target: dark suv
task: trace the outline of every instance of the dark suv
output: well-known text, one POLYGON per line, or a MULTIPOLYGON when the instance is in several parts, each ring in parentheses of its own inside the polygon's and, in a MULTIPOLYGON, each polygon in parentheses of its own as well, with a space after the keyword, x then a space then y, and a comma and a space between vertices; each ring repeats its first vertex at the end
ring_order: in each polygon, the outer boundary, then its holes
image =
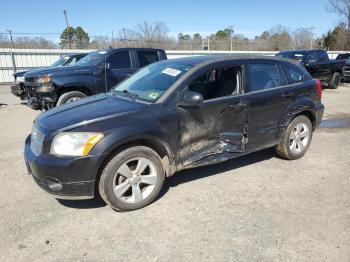
POLYGON ((72 66, 64 67, 49 68, 40 70, 31 71, 25 74, 25 87, 28 92, 29 98, 27 104, 30 108, 37 110, 48 110, 56 106, 72 102, 84 97, 108 91, 118 83, 134 73, 139 69, 151 63, 167 59, 165 51, 160 49, 140 48, 120 48, 118 49, 112 49, 96 51, 90 53, 72 66))
POLYGON ((40 187, 59 198, 80 199, 93 197, 97 193, 115 210, 132 210, 140 208, 152 202, 161 190, 165 177, 173 175, 178 170, 216 163, 266 148, 275 147, 278 154, 284 158, 293 160, 302 157, 309 148, 314 130, 320 123, 323 115, 324 107, 321 102, 322 89, 321 82, 312 78, 307 71, 290 60, 281 58, 259 57, 215 57, 211 56, 176 59, 159 62, 146 67, 114 88, 112 92, 82 99, 74 103, 61 106, 39 115, 34 124, 32 133, 25 141, 25 158, 28 171, 40 187))

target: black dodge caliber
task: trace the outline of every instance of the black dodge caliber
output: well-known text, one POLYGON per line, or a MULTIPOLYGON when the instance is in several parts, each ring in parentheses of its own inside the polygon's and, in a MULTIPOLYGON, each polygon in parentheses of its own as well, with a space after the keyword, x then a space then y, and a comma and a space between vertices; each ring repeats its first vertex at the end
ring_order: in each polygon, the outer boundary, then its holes
POLYGON ((159 194, 165 178, 172 175, 178 170, 216 163, 269 147, 275 147, 277 154, 284 158, 293 160, 302 157, 309 148, 314 130, 320 123, 323 115, 324 107, 321 102, 322 89, 321 82, 313 79, 304 69, 290 60, 270 57, 191 57, 160 62, 147 66, 114 88, 112 92, 82 99, 73 103, 60 106, 38 116, 34 123, 32 133, 25 141, 25 158, 28 171, 40 187, 58 198, 73 199, 81 199, 92 198, 98 194, 115 210, 134 210, 150 204, 159 194))

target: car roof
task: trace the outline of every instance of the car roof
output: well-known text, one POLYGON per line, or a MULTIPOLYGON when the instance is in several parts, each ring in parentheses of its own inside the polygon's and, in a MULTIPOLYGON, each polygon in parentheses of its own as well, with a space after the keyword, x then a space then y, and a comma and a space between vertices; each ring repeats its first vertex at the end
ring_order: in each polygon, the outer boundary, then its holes
POLYGON ((313 51, 326 51, 322 49, 300 49, 298 50, 289 50, 278 52, 281 53, 305 53, 313 51))
POLYGON ((203 65, 213 63, 219 62, 236 61, 248 60, 263 61, 282 61, 292 63, 298 63, 293 60, 291 60, 287 58, 271 56, 267 56, 245 55, 228 55, 224 56, 214 55, 206 55, 202 56, 195 56, 179 58, 166 60, 159 62, 162 63, 166 63, 177 62, 185 64, 189 64, 193 66, 199 65, 203 65))
POLYGON ((95 51, 109 51, 107 52, 114 51, 120 51, 127 50, 125 51, 133 50, 150 51, 164 51, 164 49, 152 48, 133 48, 129 47, 127 48, 111 48, 107 49, 97 50, 95 51))

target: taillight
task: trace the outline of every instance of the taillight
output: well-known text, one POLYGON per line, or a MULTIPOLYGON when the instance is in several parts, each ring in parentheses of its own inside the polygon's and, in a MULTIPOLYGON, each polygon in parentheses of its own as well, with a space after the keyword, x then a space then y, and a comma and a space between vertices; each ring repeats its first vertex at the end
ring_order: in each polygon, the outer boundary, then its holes
POLYGON ((322 82, 318 79, 316 79, 316 91, 321 101, 323 89, 322 86, 322 82))

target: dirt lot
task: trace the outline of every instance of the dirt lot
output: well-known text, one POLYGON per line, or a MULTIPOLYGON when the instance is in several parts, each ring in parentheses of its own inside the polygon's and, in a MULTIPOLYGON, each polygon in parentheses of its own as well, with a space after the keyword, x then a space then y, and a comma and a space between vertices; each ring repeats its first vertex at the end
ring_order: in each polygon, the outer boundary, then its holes
POLYGON ((179 173, 167 180, 161 196, 154 204, 135 212, 117 213, 98 201, 58 201, 40 189, 27 174, 22 156, 24 139, 30 131, 33 120, 38 113, 20 104, 18 99, 11 95, 8 87, 0 86, 0 103, 8 103, 6 107, 0 108, 0 182, 1 186, 0 201, 0 261, 105 261, 109 260, 120 261, 335 261, 350 261, 350 84, 341 86, 338 90, 325 90, 323 99, 326 107, 324 126, 315 133, 310 150, 304 158, 296 161, 287 161, 277 158, 273 150, 266 150, 213 166, 194 169, 179 173))

